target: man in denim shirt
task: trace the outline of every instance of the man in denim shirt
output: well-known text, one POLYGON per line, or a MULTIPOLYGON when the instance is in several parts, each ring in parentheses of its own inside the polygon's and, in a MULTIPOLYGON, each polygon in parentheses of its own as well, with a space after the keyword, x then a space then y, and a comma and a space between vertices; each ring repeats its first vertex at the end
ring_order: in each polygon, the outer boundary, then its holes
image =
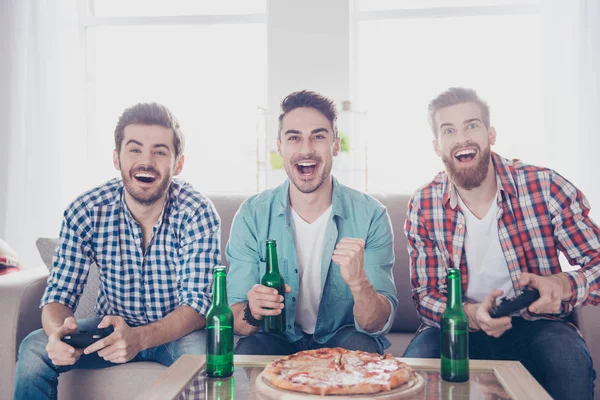
POLYGON ((385 207, 369 196, 344 186, 331 176, 332 161, 341 148, 336 126, 337 113, 333 101, 314 92, 301 91, 290 94, 282 102, 277 147, 289 179, 277 188, 265 191, 248 199, 241 207, 234 219, 226 252, 230 267, 228 281, 228 299, 234 314, 235 333, 242 336, 235 349, 236 354, 258 354, 279 355, 323 347, 335 347, 381 353, 390 344, 383 335, 390 329, 397 305, 396 291, 392 274, 394 259, 391 223, 385 207), (284 306, 283 299, 276 290, 259 284, 266 268, 266 239, 276 239, 280 271, 286 283, 286 331, 281 334, 269 334, 261 330, 263 316, 279 315, 284 306))

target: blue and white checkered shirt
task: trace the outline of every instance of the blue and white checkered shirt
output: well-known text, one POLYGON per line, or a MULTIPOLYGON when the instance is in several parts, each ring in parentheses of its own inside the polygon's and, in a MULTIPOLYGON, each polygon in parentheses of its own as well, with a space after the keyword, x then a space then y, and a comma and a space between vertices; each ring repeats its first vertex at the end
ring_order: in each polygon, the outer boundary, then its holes
POLYGON ((48 278, 47 287, 41 302, 41 307, 52 302, 61 303, 75 310, 87 280, 90 265, 96 262, 100 279, 99 290, 95 309, 98 316, 115 315, 122 316, 130 326, 144 325, 161 319, 178 307, 188 305, 204 316, 210 305, 213 267, 220 264, 220 219, 211 201, 196 191, 187 183, 174 179, 170 187, 164 210, 153 230, 153 235, 144 254, 141 224, 134 220, 124 201, 124 187, 121 179, 113 179, 103 185, 85 193, 75 200, 65 211, 58 246, 54 253, 52 270, 48 278))

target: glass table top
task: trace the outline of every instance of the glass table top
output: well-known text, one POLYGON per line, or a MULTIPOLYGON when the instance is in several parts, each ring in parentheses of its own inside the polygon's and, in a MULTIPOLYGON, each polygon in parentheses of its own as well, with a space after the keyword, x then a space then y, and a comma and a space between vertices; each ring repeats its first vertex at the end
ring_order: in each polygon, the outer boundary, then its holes
MULTIPOLYGON (((470 380, 464 383, 453 383, 442 381, 439 371, 431 370, 414 369, 425 379, 424 389, 412 398, 429 399, 471 399, 498 400, 511 399, 511 397, 492 371, 471 371, 470 380)), ((197 400, 204 399, 215 400, 244 399, 253 400, 266 399, 254 390, 255 380, 262 371, 264 367, 244 367, 236 366, 233 377, 222 379, 208 378, 203 370, 193 378, 191 382, 184 388, 178 400, 197 400)))

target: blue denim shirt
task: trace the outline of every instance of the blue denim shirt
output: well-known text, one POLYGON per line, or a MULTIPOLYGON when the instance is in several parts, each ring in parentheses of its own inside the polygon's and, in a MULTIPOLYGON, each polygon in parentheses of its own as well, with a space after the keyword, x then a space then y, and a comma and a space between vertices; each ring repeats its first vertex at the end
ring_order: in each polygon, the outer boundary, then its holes
MULTIPOLYGON (((327 224, 321 267, 321 282, 314 282, 321 285, 322 293, 313 339, 320 343, 326 342, 341 328, 354 325, 357 330, 376 337, 382 350, 390 345, 383 335, 390 330, 398 303, 392 271, 394 262, 393 235, 390 219, 384 206, 370 196, 340 184, 333 177, 332 209, 331 218, 327 224), (377 292, 383 294, 391 303, 391 315, 381 331, 369 333, 360 328, 353 315, 354 300, 350 289, 341 276, 339 266, 330 259, 339 240, 346 237, 365 240, 364 269, 369 280, 377 292)), ((266 268, 266 239, 276 239, 277 249, 280 272, 293 291, 285 296, 287 328, 282 337, 293 343, 303 337, 303 333, 295 323, 299 283, 294 231, 289 200, 289 179, 284 184, 251 197, 242 204, 233 221, 229 241, 226 248, 226 256, 230 266, 227 281, 228 302, 233 304, 247 301, 247 293, 254 284, 260 283, 266 268)))

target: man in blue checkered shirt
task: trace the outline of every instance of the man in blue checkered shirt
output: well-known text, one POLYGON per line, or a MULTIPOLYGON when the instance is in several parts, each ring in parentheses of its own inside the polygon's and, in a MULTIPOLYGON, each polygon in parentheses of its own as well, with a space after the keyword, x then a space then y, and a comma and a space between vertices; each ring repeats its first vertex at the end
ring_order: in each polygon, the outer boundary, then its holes
POLYGON ((19 352, 15 390, 15 399, 57 398, 58 375, 75 368, 84 369, 103 368, 132 361, 155 361, 169 367, 181 354, 203 354, 205 350, 205 316, 210 304, 210 291, 213 267, 220 264, 220 220, 211 202, 186 183, 172 178, 182 172, 184 139, 177 121, 166 107, 155 103, 142 103, 126 109, 118 122, 115 132, 114 166, 121 172, 121 179, 114 179, 80 196, 65 210, 59 244, 54 255, 53 266, 41 304, 43 329, 31 333, 22 343, 19 352), (73 316, 92 264, 97 264, 100 282, 95 310, 98 318, 77 321, 73 316), (68 333, 108 327, 113 333, 84 349, 73 348, 60 339, 68 333))

